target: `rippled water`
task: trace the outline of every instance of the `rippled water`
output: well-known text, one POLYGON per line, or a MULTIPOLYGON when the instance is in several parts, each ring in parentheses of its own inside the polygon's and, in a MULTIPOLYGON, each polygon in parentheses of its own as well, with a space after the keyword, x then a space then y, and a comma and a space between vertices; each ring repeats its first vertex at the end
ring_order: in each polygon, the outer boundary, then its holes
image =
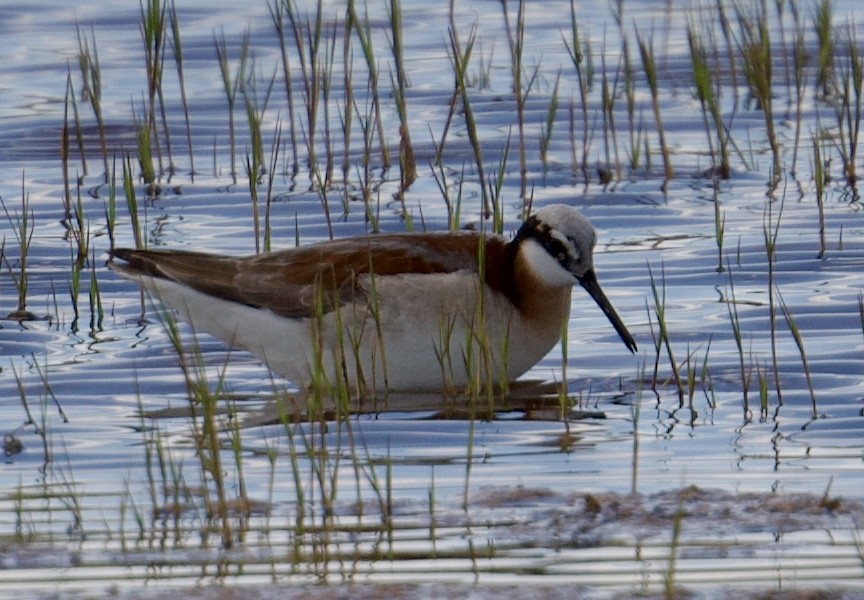
MULTIPOLYGON (((244 498, 219 519, 208 513, 199 451, 195 453, 187 387, 168 333, 151 306, 142 322, 139 290, 103 267, 109 246, 104 210, 107 197, 95 121, 81 90, 76 31, 98 47, 109 150, 119 169, 124 153, 136 154, 134 120, 144 113, 146 88, 137 6, 91 0, 74 4, 41 1, 0 8, 0 191, 8 213, 0 226, 5 243, 0 285, 0 313, 14 311, 20 258, 16 236, 24 191, 32 216, 26 307, 40 319, 0 322, 0 421, 9 453, 0 474, 0 595, 92 592, 209 584, 245 585, 247 596, 322 581, 432 586, 398 588, 396 595, 524 594, 518 590, 460 587, 476 583, 538 586, 536 594, 556 597, 563 585, 589 595, 660 593, 670 572, 677 584, 712 596, 735 584, 746 591, 836 587, 853 595, 862 578, 861 502, 864 471, 864 315, 864 216, 842 181, 831 138, 823 144, 834 176, 825 199, 826 254, 821 257, 810 135, 833 122, 833 109, 807 92, 796 177, 785 176, 771 198, 767 195, 770 164, 761 112, 742 100, 729 127, 737 146, 731 180, 715 182, 698 176, 711 165, 699 105, 692 95, 685 24, 712 11, 668 10, 663 2, 625 2, 624 22, 653 37, 661 62, 661 108, 676 172, 665 191, 650 102, 633 36, 637 113, 652 159, 602 186, 594 169, 606 165, 599 71, 620 75, 620 32, 606 2, 577 7, 582 35, 590 40, 596 74, 590 97, 590 181, 573 168, 570 109, 577 149, 584 138, 574 70, 561 36, 570 34, 568 2, 533 2, 528 6, 524 63, 537 74, 526 104, 528 181, 535 205, 561 200, 579 206, 600 232, 595 264, 604 289, 639 342, 640 354, 631 357, 588 297, 576 292, 568 331, 566 384, 578 410, 562 423, 557 397, 538 405, 518 398, 497 407, 496 419, 443 418, 453 407, 434 398, 395 398, 343 422, 273 425, 271 398, 287 389, 252 358, 203 335, 197 337, 203 369, 213 389, 222 376, 226 398, 219 406, 241 411, 237 421, 226 418, 221 468, 229 499, 244 498), (70 155, 73 204, 79 197, 91 238, 91 261, 83 272, 77 321, 69 298, 72 246, 64 225, 64 184, 59 153, 70 72, 86 148, 86 166, 76 148, 70 155), (765 230, 777 229, 773 281, 801 337, 813 388, 811 397, 801 352, 779 307, 774 328, 780 395, 774 379, 765 230), (658 329, 651 277, 664 303, 671 350, 685 380, 683 397, 678 394, 666 348, 654 350, 658 329), (559 71, 559 104, 545 169, 538 149, 559 71), (97 281, 105 315, 100 326, 87 303, 91 276, 97 281), (726 225, 719 273, 715 202, 726 225), (741 332, 740 353, 732 324, 736 310, 741 332), (238 435, 243 451, 230 451, 238 435)), ((241 254, 255 251, 248 177, 231 178, 227 106, 213 40, 222 38, 236 70, 244 31, 251 35, 250 69, 260 107, 276 73, 262 125, 268 152, 279 122, 288 141, 288 112, 277 41, 267 3, 178 3, 197 172, 192 178, 173 59, 165 58, 165 96, 176 170, 157 199, 138 192, 148 244, 241 254)), ((445 229, 448 214, 430 165, 444 131, 454 76, 448 55, 448 6, 405 1, 403 7, 409 115, 419 175, 403 202, 416 228, 445 229)), ((469 92, 488 174, 494 174, 511 139, 502 197, 506 232, 516 228, 520 209, 516 122, 503 17, 498 2, 465 2, 458 5, 456 22, 463 45, 477 22, 469 92)), ((325 239, 329 233, 305 166, 293 177, 287 144, 277 160, 270 225, 275 248, 325 239)), ((479 223, 480 191, 462 111, 455 112, 443 159, 452 196, 463 194, 462 225, 479 223)), ((361 194, 362 132, 354 131, 347 187, 336 178, 330 193, 334 236, 369 230, 361 194)), ((368 15, 381 75, 383 119, 394 156, 399 144, 384 3, 368 3, 368 15)), ((372 152, 372 210, 384 231, 404 231, 397 164, 385 171, 378 151, 372 152)), ((327 24, 337 28, 331 122, 335 133, 344 99, 341 64, 342 3, 323 3, 327 24)), ((784 166, 791 169, 795 117, 784 83, 775 83, 784 166)), ((355 45, 356 129, 369 110, 364 59, 355 45)), ((562 353, 557 347, 525 379, 560 381, 562 353)), ((245 108, 235 108, 238 171, 250 145, 245 108)), ((619 161, 625 166, 629 135, 623 97, 615 111, 619 161)), ((118 200, 118 245, 133 243, 121 190, 118 200)), ((854 4, 836 2, 840 31, 854 4)), ((303 157, 301 109, 293 118, 303 157)), ((181 323, 183 338, 190 348, 197 338, 181 323)), ((297 3, 311 21, 314 6, 297 3)))

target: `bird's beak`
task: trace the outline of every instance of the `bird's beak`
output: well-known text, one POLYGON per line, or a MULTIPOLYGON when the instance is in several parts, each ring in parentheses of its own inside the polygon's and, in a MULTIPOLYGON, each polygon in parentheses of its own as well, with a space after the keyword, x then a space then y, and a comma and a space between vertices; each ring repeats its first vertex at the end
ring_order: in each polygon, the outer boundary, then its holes
POLYGON ((634 339, 627 329, 607 298, 600 285, 593 270, 588 270, 586 273, 577 279, 581 285, 595 301, 602 310, 617 332, 625 345, 630 351, 635 353, 637 349, 637 345, 634 339))

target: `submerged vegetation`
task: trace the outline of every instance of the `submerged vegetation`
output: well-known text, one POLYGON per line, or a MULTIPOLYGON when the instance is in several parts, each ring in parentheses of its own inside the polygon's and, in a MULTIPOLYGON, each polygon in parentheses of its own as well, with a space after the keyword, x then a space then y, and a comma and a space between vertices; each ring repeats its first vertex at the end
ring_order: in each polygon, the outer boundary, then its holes
MULTIPOLYGON (((586 25, 574 0, 555 3, 560 23, 544 21, 540 45, 531 20, 544 18, 525 0, 506 0, 481 18, 452 1, 420 15, 400 0, 335 3, 267 0, 267 14, 241 33, 218 29, 189 45, 182 8, 163 0, 141 0, 137 37, 124 41, 140 55, 140 88, 118 102, 106 98, 114 71, 97 27, 81 22, 69 34, 72 55, 61 90, 60 199, 50 211, 34 210, 25 171, 18 200, 2 198, 4 230, 0 253, 4 329, 46 323, 88 349, 121 342, 136 346, 152 332, 173 370, 173 406, 153 410, 135 384, 145 495, 137 478, 102 504, 80 488, 51 419, 67 419, 45 355, 31 351, 24 361, 0 365, 26 415, 25 426, 4 433, 7 460, 22 452, 22 430, 34 432, 40 440, 43 478, 37 486, 23 482, 0 498, 3 532, 15 543, 97 539, 121 551, 186 550, 188 577, 248 574, 306 582, 348 580, 375 573, 375 562, 414 556, 399 544, 421 544, 429 559, 465 559, 474 578, 507 557, 511 542, 477 521, 492 500, 475 498, 474 468, 489 458, 480 439, 483 423, 515 415, 562 424, 548 444, 569 453, 584 443, 575 422, 604 417, 600 399, 627 405, 632 437, 630 496, 570 495, 565 501, 583 508, 581 528, 543 546, 573 552, 608 538, 586 539, 601 515, 636 510, 651 402, 657 407, 656 427, 691 427, 733 411, 740 428, 771 422, 788 403, 805 402, 809 426, 822 418, 826 392, 807 332, 813 314, 791 298, 802 293, 784 273, 785 207, 794 202, 812 209, 812 240, 795 241, 816 262, 843 254, 845 229, 827 221, 826 210, 840 206, 857 216, 864 64, 858 22, 836 12, 831 0, 707 1, 678 15, 668 2, 647 20, 629 15, 627 2, 610 3, 615 26, 601 31, 586 25), (567 380, 587 345, 562 323, 561 381, 536 387, 476 378, 464 389, 448 389, 442 398, 366 397, 319 372, 321 384, 308 391, 261 379, 257 391, 234 392, 230 376, 234 355, 215 352, 143 295, 120 297, 103 261, 116 244, 142 247, 168 240, 180 220, 161 204, 178 198, 243 190, 244 203, 225 210, 232 250, 253 252, 342 235, 350 223, 360 230, 474 227, 501 234, 548 197, 617 203, 629 186, 660 206, 680 190, 695 188, 709 231, 687 231, 682 238, 711 237, 709 269, 692 276, 719 295, 709 333, 683 331, 676 321, 686 304, 669 292, 668 281, 688 279, 653 254, 628 312, 646 342, 638 367, 614 366, 600 383, 567 380), (368 442, 362 420, 389 412, 465 422, 463 448, 441 459, 403 457, 388 442, 368 442), (421 510, 400 505, 398 466, 412 461, 431 467, 421 510), (66 262, 46 276, 39 262, 39 244, 60 240, 66 262), (755 186, 758 199, 750 217, 736 218, 735 185, 755 186), (442 497, 444 464, 459 468, 457 510, 442 497), (419 18, 433 20, 441 35, 412 40, 410 22, 419 18), (102 510, 116 516, 120 531, 94 515, 102 510), (268 552, 252 556, 255 535, 268 552)), ((686 488, 663 504, 668 537, 645 544, 645 581, 675 597, 695 502, 707 502, 698 488, 686 488)), ((614 250, 663 247, 680 239, 640 230, 640 239, 622 239, 608 222, 601 237, 614 250)), ((475 356, 439 356, 444 384, 455 360, 477 374, 492 342, 479 332, 470 337, 475 356)), ((841 317, 864 330, 864 303, 859 289, 841 317)), ((630 198, 622 222, 651 207, 630 198)), ((341 340, 342 364, 351 361, 357 340, 341 340)), ((183 565, 167 565, 151 576, 177 577, 183 565)), ((843 513, 826 491, 820 511, 843 513)), ((440 346, 448 349, 452 324, 441 323, 440 346)), ((800 499, 800 510, 816 514, 812 499, 800 499)), ((504 339, 504 354, 519 351, 504 339)))

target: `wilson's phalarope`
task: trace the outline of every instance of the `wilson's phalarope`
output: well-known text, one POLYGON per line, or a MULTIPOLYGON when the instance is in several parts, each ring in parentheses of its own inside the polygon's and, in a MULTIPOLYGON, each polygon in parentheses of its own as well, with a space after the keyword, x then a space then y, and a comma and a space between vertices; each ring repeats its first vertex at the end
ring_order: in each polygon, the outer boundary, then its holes
POLYGON ((637 345, 598 284, 593 268, 592 252, 597 237, 588 220, 570 206, 550 204, 526 220, 509 243, 500 236, 473 232, 372 234, 241 258, 182 251, 116 249, 114 255, 126 264, 111 263, 113 270, 138 281, 161 302, 177 311, 197 330, 209 332, 230 344, 247 349, 277 373, 302 386, 312 382, 347 383, 350 389, 415 391, 464 386, 474 376, 483 384, 515 379, 542 359, 560 338, 562 325, 569 314, 571 288, 578 281, 605 313, 627 348, 635 353, 637 345))

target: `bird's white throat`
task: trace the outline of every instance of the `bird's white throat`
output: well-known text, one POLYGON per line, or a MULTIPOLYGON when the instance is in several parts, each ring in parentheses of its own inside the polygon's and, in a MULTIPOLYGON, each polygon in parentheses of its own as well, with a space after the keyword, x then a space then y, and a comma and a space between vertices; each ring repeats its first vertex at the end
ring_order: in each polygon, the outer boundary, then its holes
POLYGON ((561 266, 556 259, 547 252, 540 243, 532 239, 526 239, 521 243, 520 250, 527 264, 536 277, 540 279, 549 286, 558 287, 569 287, 574 285, 576 281, 573 273, 561 266))

